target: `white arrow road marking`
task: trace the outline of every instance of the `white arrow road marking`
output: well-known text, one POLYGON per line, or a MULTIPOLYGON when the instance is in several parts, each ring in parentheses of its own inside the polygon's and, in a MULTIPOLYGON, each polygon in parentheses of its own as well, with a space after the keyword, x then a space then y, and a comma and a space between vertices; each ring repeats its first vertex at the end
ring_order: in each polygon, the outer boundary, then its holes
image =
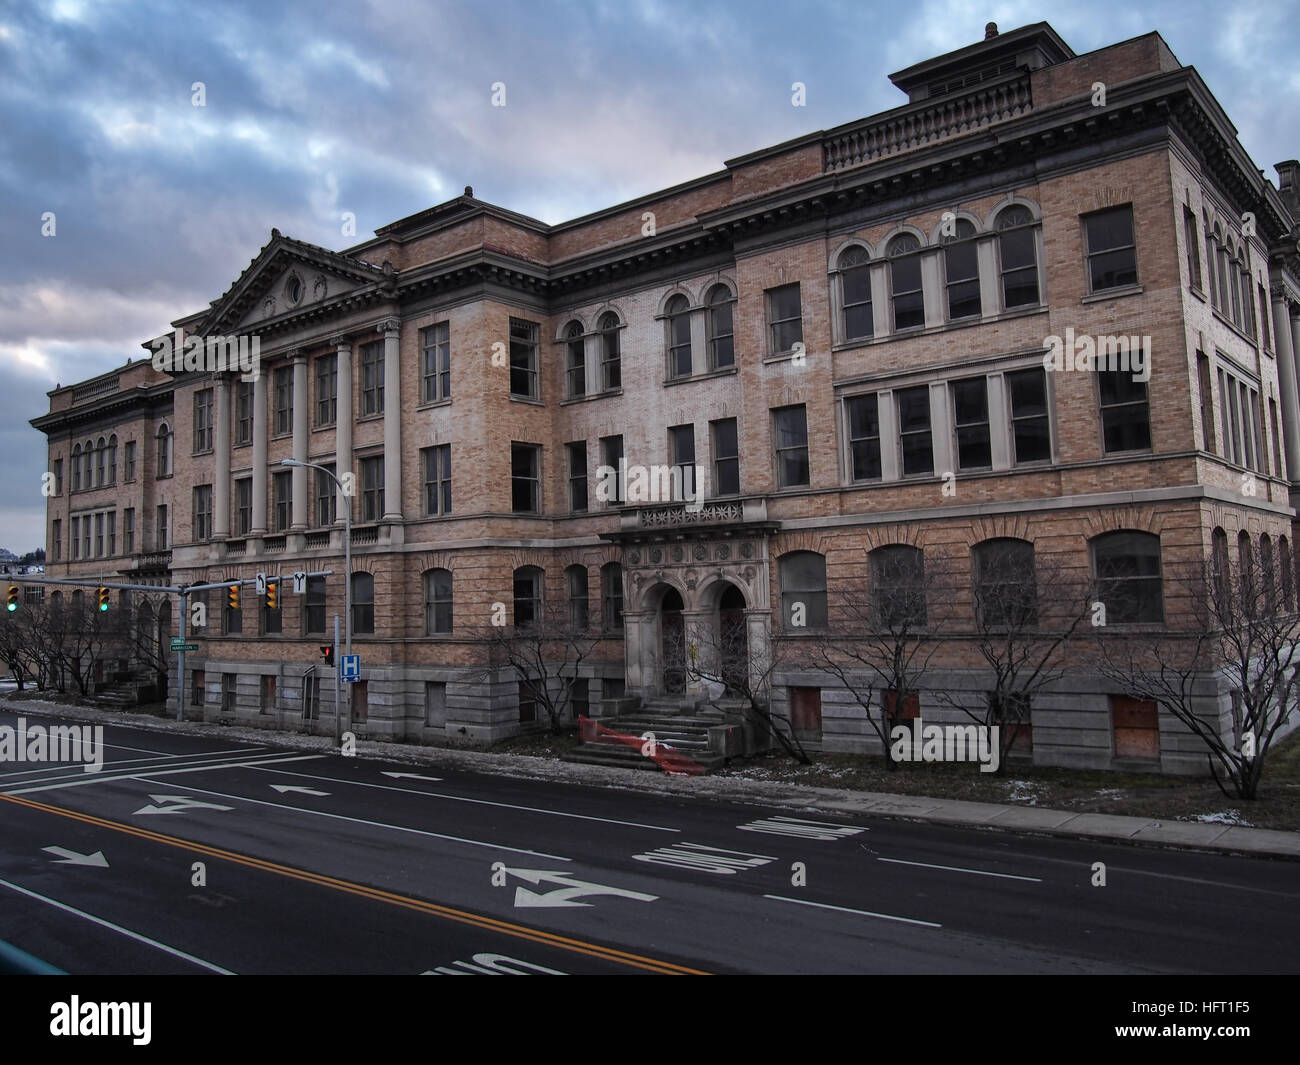
POLYGON ((444 778, 439 778, 412 773, 392 772, 386 771, 381 774, 391 778, 405 778, 430 781, 439 781, 444 778))
POLYGON ((656 901, 658 896, 586 882, 562 872, 507 868, 503 871, 535 884, 547 882, 566 886, 540 894, 517 886, 514 902, 515 907, 591 906, 591 903, 571 901, 586 895, 604 895, 622 897, 645 902, 656 901))
POLYGON ((322 796, 327 796, 331 793, 302 786, 284 785, 270 785, 272 789, 280 793, 291 792, 295 792, 309 795, 322 796))
POLYGON ((49 846, 41 849, 45 852, 61 856, 55 862, 59 864, 70 864, 95 867, 109 867, 108 862, 101 851, 97 851, 90 855, 84 855, 62 847, 54 846, 49 846))
POLYGON ((165 814, 182 813, 189 809, 204 808, 222 811, 231 811, 233 807, 208 803, 182 796, 150 794, 150 798, 156 803, 175 803, 171 806, 146 806, 133 813, 137 815, 144 814, 165 814))

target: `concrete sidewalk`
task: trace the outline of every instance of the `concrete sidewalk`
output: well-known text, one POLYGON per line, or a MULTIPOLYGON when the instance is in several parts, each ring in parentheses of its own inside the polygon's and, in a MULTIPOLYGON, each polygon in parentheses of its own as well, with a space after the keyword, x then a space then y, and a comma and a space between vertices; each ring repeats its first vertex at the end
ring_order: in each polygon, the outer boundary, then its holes
MULTIPOLYGON (((415 765, 680 796, 693 796, 751 804, 777 805, 808 812, 833 812, 1027 833, 1300 860, 1300 832, 1185 821, 1163 821, 1144 817, 1075 812, 1030 806, 908 796, 750 780, 733 777, 671 777, 659 772, 571 763, 540 757, 376 742, 362 739, 356 743, 357 756, 415 765)), ((334 750, 332 738, 213 723, 183 722, 42 701, 0 699, 0 709, 14 714, 39 715, 143 729, 231 739, 326 754, 334 750)))

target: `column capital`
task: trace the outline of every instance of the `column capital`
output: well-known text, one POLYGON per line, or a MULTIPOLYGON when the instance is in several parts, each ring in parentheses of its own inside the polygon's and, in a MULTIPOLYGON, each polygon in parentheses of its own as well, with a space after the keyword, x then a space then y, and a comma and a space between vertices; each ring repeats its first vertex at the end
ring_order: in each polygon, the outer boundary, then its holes
POLYGON ((329 335, 328 342, 335 347, 338 352, 346 349, 350 352, 352 345, 352 339, 346 334, 340 333, 329 335))
POLYGON ((400 332, 400 319, 394 317, 390 317, 381 320, 376 326, 376 331, 384 334, 400 332))
POLYGON ((307 354, 302 348, 295 348, 286 353, 287 357, 291 359, 294 364, 306 363, 307 359, 307 354))

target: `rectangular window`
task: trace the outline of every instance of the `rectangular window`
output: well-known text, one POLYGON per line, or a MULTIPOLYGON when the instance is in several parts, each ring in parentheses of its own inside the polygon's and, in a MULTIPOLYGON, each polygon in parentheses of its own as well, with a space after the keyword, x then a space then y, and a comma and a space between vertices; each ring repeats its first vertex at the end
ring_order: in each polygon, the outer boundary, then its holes
POLYGON ((193 488, 193 538, 197 541, 210 539, 212 532, 212 487, 208 485, 198 485, 193 488))
POLYGON ((70 540, 70 557, 74 560, 81 558, 80 525, 80 517, 72 517, 70 520, 70 527, 71 531, 70 540))
POLYGON ((104 554, 104 513, 99 513, 94 515, 94 557, 102 557, 104 554))
POLYGON ((316 525, 320 527, 332 525, 337 517, 337 491, 334 480, 335 464, 323 464, 324 469, 314 471, 316 483, 316 515, 316 525))
POLYGON ((846 401, 850 455, 850 471, 852 481, 879 480, 882 475, 878 395, 872 394, 852 397, 846 401))
POLYGON ((1113 694, 1110 698, 1112 717, 1114 753, 1116 758, 1158 760, 1160 756, 1160 745, 1157 704, 1151 700, 1143 700, 1113 694))
POLYGON ((1260 311, 1260 320, 1262 327, 1260 331, 1264 346, 1269 350, 1273 350, 1274 346, 1271 325, 1270 306, 1264 286, 1260 283, 1257 287, 1260 311))
POLYGON ((236 708, 237 674, 233 673, 222 673, 222 699, 221 708, 223 712, 234 712, 236 708))
POLYGON ((976 241, 968 239, 951 243, 944 248, 944 254, 949 320, 956 320, 981 315, 981 303, 977 246, 976 241))
POLYGON ((250 382, 239 381, 236 385, 235 406, 235 422, 234 445, 246 445, 251 443, 252 439, 253 417, 254 383, 250 382))
POLYGON ((324 635, 326 631, 326 577, 307 577, 304 607, 304 615, 305 635, 324 635))
POLYGON ((1202 445, 1203 450, 1211 453, 1215 450, 1213 431, 1213 400, 1209 360, 1203 353, 1197 352, 1197 364, 1202 445))
POLYGON ((447 682, 425 682, 425 727, 444 729, 446 722, 447 694, 447 682))
POLYGON ((566 445, 569 469, 569 490, 570 510, 574 512, 587 512, 588 505, 587 446, 585 442, 577 442, 566 445))
POLYGON ((129 482, 136 480, 136 441, 128 441, 125 446, 125 464, 124 479, 129 482))
POLYGON ((51 560, 56 562, 61 560, 62 552, 62 519, 55 519, 52 521, 51 550, 51 560))
POLYGON ((292 432, 293 410, 293 367, 280 367, 275 370, 273 375, 274 435, 287 435, 292 432))
POLYGON ((376 341, 362 345, 360 349, 361 383, 362 395, 361 416, 375 415, 384 412, 384 376, 385 370, 384 341, 376 341))
POLYGON ((168 507, 164 505, 159 505, 156 510, 156 551, 166 551, 168 543, 168 507))
POLYGON ((203 706, 205 702, 205 673, 201 670, 195 670, 192 676, 191 705, 196 706, 203 706))
POLYGON ((608 315, 601 334, 602 370, 603 389, 607 391, 621 388, 621 358, 619 328, 618 322, 612 315, 608 315))
POLYGON ((430 516, 448 515, 452 512, 451 494, 450 445, 445 444, 422 449, 425 515, 430 516))
POLYGON ((689 424, 670 427, 668 431, 670 459, 674 481, 673 492, 676 499, 695 499, 696 472, 694 426, 689 424))
POLYGON ((252 588, 246 589, 241 589, 241 603, 239 609, 233 609, 229 606, 228 593, 223 592, 227 597, 222 609, 226 634, 233 635, 242 634, 243 628, 243 601, 242 597, 245 591, 251 592, 252 588))
POLYGON ((212 427, 213 403, 213 390, 210 388, 197 391, 194 396, 194 445, 193 449, 195 453, 211 451, 213 446, 212 427))
POLYGON ((352 703, 352 716, 355 721, 362 723, 368 720, 368 681, 353 682, 352 703))
POLYGON ((980 377, 953 382, 951 386, 954 406, 954 424, 956 436, 958 469, 991 469, 992 461, 986 378, 980 377))
POLYGON ((320 356, 316 361, 316 423, 318 427, 334 424, 337 418, 338 354, 320 356))
POLYGON ((539 328, 536 323, 510 318, 510 389, 512 395, 532 399, 539 398, 538 385, 538 344, 539 328))
POLYGON ((116 511, 109 511, 106 517, 107 554, 110 556, 116 555, 116 511))
POLYGON ((432 403, 450 398, 449 339, 449 322, 442 322, 421 330, 421 403, 432 403))
POLYGON ((1128 371, 1098 371, 1098 377, 1105 453, 1109 453, 1151 449, 1151 440, 1147 387, 1144 382, 1134 380, 1134 375, 1128 371))
POLYGON ((790 687, 791 727, 799 741, 821 742, 822 737, 822 716, 821 689, 813 687, 790 687))
POLYGON ((519 720, 522 724, 536 721, 536 704, 530 684, 520 680, 517 684, 517 695, 519 706, 519 720))
POLYGON ((1269 404, 1269 422, 1273 448, 1273 475, 1281 477, 1283 473, 1283 466, 1281 448, 1281 442, 1276 401, 1270 397, 1269 404))
POLYGON ((806 410, 804 405, 773 410, 775 451, 777 468, 777 483, 780 488, 810 485, 810 478, 806 410))
POLYGON ((1128 205, 1084 216, 1084 225, 1090 292, 1098 292, 1135 285, 1138 281, 1132 205, 1128 205))
POLYGON ((237 535, 248 535, 251 529, 252 497, 252 487, 253 483, 251 478, 240 478, 235 481, 236 513, 236 529, 237 535))
POLYGON ((767 290, 769 332, 771 345, 770 352, 774 355, 792 352, 796 343, 802 342, 802 321, 800 285, 797 283, 767 290))
POLYGON ((385 512, 384 485, 385 474, 383 456, 361 459, 362 501, 362 520, 370 522, 379 521, 385 512))
POLYGON ((82 521, 82 537, 83 557, 88 559, 93 557, 92 552, 92 517, 88 514, 83 516, 82 521))
POLYGON ((894 327, 895 331, 923 327, 925 318, 921 262, 920 255, 912 254, 891 260, 890 265, 894 327))
POLYGON ((600 441, 602 466, 606 467, 609 472, 607 477, 612 479, 615 486, 612 496, 606 502, 607 506, 621 505, 625 499, 625 487, 621 470, 621 466, 624 455, 623 438, 621 434, 616 436, 602 437, 600 441))
POLYGON ((135 550, 135 508, 126 508, 123 512, 124 553, 133 554, 135 550))
MULTIPOLYGON (((53 466, 54 478, 54 495, 59 496, 63 495, 63 459, 55 459, 53 466)), ((127 444, 128 448, 132 445, 127 444)))
POLYGON ((289 527, 292 519, 292 476, 289 471, 273 473, 273 531, 278 532, 286 531, 289 527))
POLYGON ((1219 452, 1222 457, 1231 461, 1237 461, 1233 456, 1236 443, 1236 436, 1231 427, 1229 409, 1231 405, 1227 376, 1221 368, 1217 373, 1219 386, 1220 408, 1221 445, 1219 452))
POLYGON ((931 418, 928 385, 895 391, 900 441, 903 476, 930 474, 934 472, 931 427, 931 418))
POLYGON ((582 334, 582 327, 576 322, 571 330, 572 336, 565 342, 566 362, 566 393, 569 398, 581 397, 586 394, 586 367, 585 340, 582 334))
POLYGON ((272 713, 276 709, 277 693, 277 677, 273 674, 267 674, 260 677, 260 708, 263 713, 272 713))
MULTIPOLYGON (((261 603, 262 629, 264 635, 277 635, 282 633, 283 623, 283 604, 278 605, 275 609, 268 608, 264 596, 261 603)), ((286 589, 286 582, 277 582, 277 594, 282 594, 286 589)))
POLYGON ((1187 256, 1187 262, 1190 286, 1198 290, 1202 290, 1202 280, 1200 256, 1200 243, 1197 236, 1196 222, 1194 214, 1188 206, 1183 207, 1184 234, 1187 256))
POLYGON ((714 492, 716 496, 738 495, 740 490, 737 419, 731 418, 711 422, 714 480, 714 492))
POLYGON ((517 513, 538 513, 540 509, 540 458, 541 448, 536 445, 512 442, 511 448, 512 510, 517 513))

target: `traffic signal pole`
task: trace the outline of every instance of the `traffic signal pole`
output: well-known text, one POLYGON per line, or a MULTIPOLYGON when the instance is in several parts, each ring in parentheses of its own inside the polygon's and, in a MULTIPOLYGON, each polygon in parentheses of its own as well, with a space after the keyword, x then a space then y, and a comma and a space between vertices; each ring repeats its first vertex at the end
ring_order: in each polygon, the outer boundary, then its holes
POLYGON ((339 631, 340 627, 338 614, 334 614, 334 652, 333 656, 334 664, 335 728, 336 747, 341 746, 341 715, 340 684, 341 662, 339 658, 339 631))

